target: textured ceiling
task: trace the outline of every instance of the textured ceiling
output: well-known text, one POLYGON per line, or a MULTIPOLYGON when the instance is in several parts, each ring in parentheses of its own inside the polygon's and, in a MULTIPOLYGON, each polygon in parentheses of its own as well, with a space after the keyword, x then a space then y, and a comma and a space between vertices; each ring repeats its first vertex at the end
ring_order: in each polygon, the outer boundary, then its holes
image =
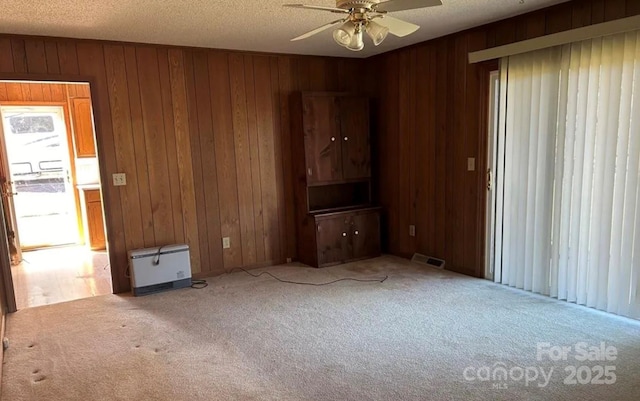
POLYGON ((22 0, 1 0, 0 5, 0 33, 7 33, 96 39, 269 52, 351 57, 367 57, 493 21, 560 3, 567 0, 442 0, 444 6, 394 13, 390 15, 420 25, 421 29, 406 38, 389 36, 382 45, 375 47, 365 37, 365 49, 360 52, 352 52, 334 43, 330 29, 304 41, 290 42, 292 38, 338 18, 336 14, 320 11, 283 8, 282 3, 302 3, 314 5, 335 6, 334 0, 140 0, 134 1, 112 0, 52 0, 44 1, 22 0))

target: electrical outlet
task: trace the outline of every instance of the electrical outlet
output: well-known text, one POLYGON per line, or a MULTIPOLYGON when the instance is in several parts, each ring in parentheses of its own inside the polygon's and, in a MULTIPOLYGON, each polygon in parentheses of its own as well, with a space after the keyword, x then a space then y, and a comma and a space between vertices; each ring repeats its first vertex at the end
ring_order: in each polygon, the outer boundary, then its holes
POLYGON ((126 186, 126 174, 124 173, 116 173, 114 174, 113 175, 113 185, 116 186, 126 186))
POLYGON ((409 234, 411 237, 415 237, 416 235, 416 229, 415 225, 410 225, 409 228, 409 234))
POLYGON ((224 237, 222 241, 223 241, 223 249, 227 249, 231 248, 230 239, 230 237, 224 237))
POLYGON ((467 165, 468 171, 475 171, 476 167, 476 162, 475 158, 468 158, 468 167, 467 165))
POLYGON ((286 263, 292 263, 292 258, 286 258, 286 263))

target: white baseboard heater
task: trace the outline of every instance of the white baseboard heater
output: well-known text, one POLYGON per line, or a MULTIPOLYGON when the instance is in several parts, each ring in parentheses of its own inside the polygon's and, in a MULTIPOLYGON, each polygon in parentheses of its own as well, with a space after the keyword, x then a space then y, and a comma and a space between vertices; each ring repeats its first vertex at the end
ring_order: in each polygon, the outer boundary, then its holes
POLYGON ((134 296, 146 295, 169 290, 183 288, 191 286, 190 254, 188 245, 181 244, 134 250, 128 252, 128 256, 130 276, 132 291, 134 296))

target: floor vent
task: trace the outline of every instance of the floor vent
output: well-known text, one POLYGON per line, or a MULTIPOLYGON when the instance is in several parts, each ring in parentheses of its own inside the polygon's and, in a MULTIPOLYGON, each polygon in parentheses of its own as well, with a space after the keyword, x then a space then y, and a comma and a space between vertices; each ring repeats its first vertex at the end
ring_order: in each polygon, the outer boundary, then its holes
POLYGON ((430 267, 438 269, 445 269, 445 261, 440 259, 435 258, 420 254, 415 253, 411 260, 412 262, 429 266, 430 267))

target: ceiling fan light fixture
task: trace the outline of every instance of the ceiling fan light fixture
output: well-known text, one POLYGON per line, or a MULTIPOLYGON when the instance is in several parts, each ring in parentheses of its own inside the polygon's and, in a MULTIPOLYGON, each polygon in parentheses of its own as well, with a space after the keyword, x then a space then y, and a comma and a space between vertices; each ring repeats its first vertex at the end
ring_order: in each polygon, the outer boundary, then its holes
POLYGON ((389 32, 389 28, 377 23, 373 21, 369 21, 367 24, 366 31, 368 35, 372 40, 374 45, 377 46, 381 44, 386 38, 389 32))
POLYGON ((358 28, 354 34, 355 35, 352 35, 351 41, 347 47, 347 49, 354 51, 359 51, 363 50, 364 46, 363 35, 363 30, 359 28, 358 28))
POLYGON ((344 47, 348 47, 351 43, 353 38, 356 33, 356 28, 354 24, 350 21, 346 21, 345 23, 333 32, 333 37, 336 43, 344 47))

